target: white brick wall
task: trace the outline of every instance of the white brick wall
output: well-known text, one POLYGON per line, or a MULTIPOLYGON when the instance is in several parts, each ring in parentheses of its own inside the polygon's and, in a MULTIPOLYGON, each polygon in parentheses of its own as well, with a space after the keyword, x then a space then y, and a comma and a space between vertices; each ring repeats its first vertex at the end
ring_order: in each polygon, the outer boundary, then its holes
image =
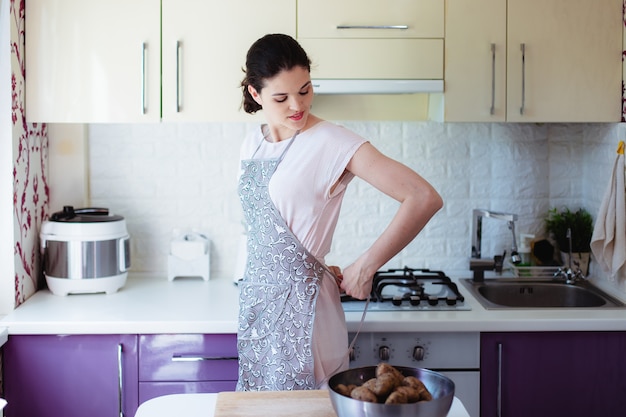
MULTIPOLYGON (((443 196, 445 206, 410 245, 389 263, 389 267, 409 266, 448 270, 467 269, 470 247, 471 212, 473 208, 483 208, 519 214, 517 233, 543 234, 543 217, 551 206, 585 207, 595 216, 611 172, 618 140, 626 136, 626 127, 616 124, 449 124, 425 122, 347 122, 343 124, 366 137, 384 153, 407 164, 433 183, 443 196)), ((170 234, 174 228, 201 227, 209 232, 212 242, 212 277, 232 276, 236 258, 238 240, 242 230, 240 208, 236 192, 236 174, 240 141, 254 123, 161 124, 145 125, 91 125, 89 129, 90 189, 91 205, 107 207, 126 218, 132 241, 133 271, 166 273, 170 234)), ((328 263, 346 266, 372 242, 395 213, 398 204, 356 178, 348 189, 332 250, 327 259, 328 263)), ((484 223, 483 256, 492 256, 506 249, 510 252, 511 238, 505 223, 486 219, 484 223)))

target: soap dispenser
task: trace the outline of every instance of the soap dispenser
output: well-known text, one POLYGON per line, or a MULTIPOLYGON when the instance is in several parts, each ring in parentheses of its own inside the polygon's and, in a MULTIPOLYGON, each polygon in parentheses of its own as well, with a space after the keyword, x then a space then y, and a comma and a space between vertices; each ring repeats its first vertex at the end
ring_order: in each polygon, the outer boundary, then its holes
POLYGON ((521 263, 517 266, 531 266, 531 249, 532 243, 535 238, 535 234, 525 234, 521 233, 520 236, 520 241, 518 247, 518 251, 521 257, 521 263))

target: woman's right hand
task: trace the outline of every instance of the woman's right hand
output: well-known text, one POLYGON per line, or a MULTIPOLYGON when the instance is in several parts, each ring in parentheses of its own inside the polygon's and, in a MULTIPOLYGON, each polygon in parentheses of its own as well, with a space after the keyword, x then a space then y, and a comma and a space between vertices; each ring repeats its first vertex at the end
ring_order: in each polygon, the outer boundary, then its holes
POLYGON ((340 287, 349 296, 362 300, 366 299, 370 295, 372 287, 372 282, 376 269, 372 270, 368 269, 365 265, 361 265, 358 261, 344 269, 343 274, 343 278, 340 287))

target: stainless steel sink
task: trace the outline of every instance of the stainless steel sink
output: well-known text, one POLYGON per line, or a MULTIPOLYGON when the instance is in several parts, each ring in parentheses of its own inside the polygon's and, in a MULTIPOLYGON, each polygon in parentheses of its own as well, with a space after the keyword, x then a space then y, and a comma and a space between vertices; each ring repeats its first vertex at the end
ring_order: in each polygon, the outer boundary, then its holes
POLYGON ((611 296, 587 281, 580 281, 575 284, 567 284, 563 280, 547 279, 494 278, 485 280, 481 282, 476 282, 471 279, 460 279, 463 284, 486 309, 533 309, 554 308, 599 309, 622 308, 626 307, 624 303, 611 296))

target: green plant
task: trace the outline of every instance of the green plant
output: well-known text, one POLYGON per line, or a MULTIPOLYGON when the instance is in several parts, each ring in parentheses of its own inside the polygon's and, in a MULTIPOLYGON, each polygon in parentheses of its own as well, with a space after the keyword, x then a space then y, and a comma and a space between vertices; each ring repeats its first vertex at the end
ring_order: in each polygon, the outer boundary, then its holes
POLYGON ((561 211, 554 208, 549 210, 545 220, 546 230, 556 242, 561 252, 569 252, 569 240, 567 237, 567 230, 571 228, 572 252, 590 252, 590 244, 593 232, 593 221, 590 213, 582 208, 574 212, 567 208, 561 211))

